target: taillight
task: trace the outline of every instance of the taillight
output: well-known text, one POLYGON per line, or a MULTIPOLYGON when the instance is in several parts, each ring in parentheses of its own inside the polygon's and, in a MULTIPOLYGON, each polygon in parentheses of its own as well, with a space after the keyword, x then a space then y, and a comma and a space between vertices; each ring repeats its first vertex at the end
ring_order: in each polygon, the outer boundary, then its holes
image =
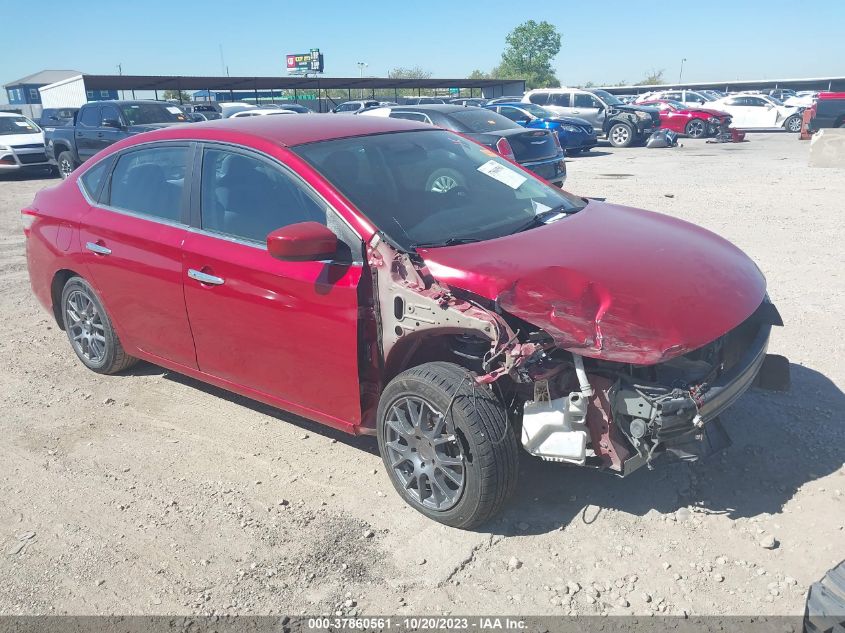
POLYGON ((552 136, 554 140, 554 143, 558 152, 558 153, 563 152, 563 148, 558 135, 557 133, 552 133, 552 136))
POLYGON ((515 156, 512 148, 510 144, 506 138, 500 138, 496 144, 496 151, 501 155, 511 161, 515 161, 515 156))
POLYGON ((37 216, 37 211, 29 208, 21 209, 21 217, 25 235, 29 230, 37 216))

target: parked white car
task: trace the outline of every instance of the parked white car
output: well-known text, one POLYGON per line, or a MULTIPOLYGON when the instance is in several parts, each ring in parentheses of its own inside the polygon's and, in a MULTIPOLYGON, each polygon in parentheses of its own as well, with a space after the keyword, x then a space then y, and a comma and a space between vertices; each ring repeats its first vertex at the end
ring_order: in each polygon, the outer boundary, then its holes
POLYGON ((796 94, 796 95, 788 98, 783 102, 785 106, 804 108, 811 107, 820 93, 812 91, 803 91, 796 94))
POLYGON ((5 112, 0 112, 0 173, 16 172, 34 170, 47 170, 52 169, 46 158, 44 134, 41 128, 28 118, 17 113, 5 112))
POLYGON ((732 126, 741 129, 760 129, 783 128, 790 132, 799 132, 801 128, 801 118, 799 108, 786 106, 766 95, 758 94, 735 94, 707 103, 708 107, 729 113, 732 118, 732 126))
POLYGON ((277 115, 293 115, 298 113, 290 110, 263 108, 254 108, 256 109, 243 110, 233 114, 228 118, 241 118, 258 116, 277 115))
POLYGON ((222 118, 228 118, 239 112, 248 110, 257 109, 254 105, 242 102, 221 102, 216 104, 220 109, 222 118))
POLYGON ((713 100, 709 96, 702 92, 691 90, 659 90, 643 94, 638 96, 634 103, 641 103, 646 101, 663 100, 675 101, 688 105, 701 105, 708 104, 713 100))

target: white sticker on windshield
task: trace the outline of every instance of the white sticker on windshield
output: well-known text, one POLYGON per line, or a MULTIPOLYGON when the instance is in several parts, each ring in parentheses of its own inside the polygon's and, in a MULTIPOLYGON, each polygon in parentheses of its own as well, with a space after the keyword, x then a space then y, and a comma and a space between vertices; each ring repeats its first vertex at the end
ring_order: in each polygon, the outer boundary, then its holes
POLYGON ((551 210, 552 207, 546 205, 538 202, 532 199, 532 204, 535 215, 543 213, 547 211, 551 210))
POLYGON ((528 178, 494 160, 489 160, 478 168, 478 171, 514 189, 519 188, 528 178))
POLYGON ((182 111, 177 107, 173 106, 169 106, 166 108, 170 113, 175 114, 182 114, 182 111))

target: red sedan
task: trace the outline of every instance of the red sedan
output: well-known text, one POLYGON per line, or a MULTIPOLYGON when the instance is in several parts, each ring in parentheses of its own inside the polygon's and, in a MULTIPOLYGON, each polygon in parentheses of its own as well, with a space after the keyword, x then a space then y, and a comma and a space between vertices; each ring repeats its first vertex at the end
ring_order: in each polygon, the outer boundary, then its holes
POLYGON ((700 228, 659 214, 576 197, 552 186, 486 148, 453 133, 416 122, 386 118, 313 116, 230 119, 164 129, 127 138, 93 157, 64 182, 41 191, 23 213, 31 288, 65 333, 81 363, 102 375, 125 371, 141 359, 352 433, 375 435, 389 476, 402 499, 424 514, 451 526, 474 527, 498 512, 515 489, 520 448, 542 459, 603 468, 624 476, 668 451, 691 458, 721 447, 727 440, 717 418, 751 383, 764 364, 771 325, 781 323, 757 266, 732 244, 700 228), (463 184, 444 191, 436 185, 445 176, 463 184))
POLYGON ((731 117, 727 112, 705 108, 696 107, 670 100, 654 100, 643 102, 637 105, 657 107, 659 111, 661 127, 694 138, 702 138, 716 135, 721 130, 727 130, 731 122, 731 117))

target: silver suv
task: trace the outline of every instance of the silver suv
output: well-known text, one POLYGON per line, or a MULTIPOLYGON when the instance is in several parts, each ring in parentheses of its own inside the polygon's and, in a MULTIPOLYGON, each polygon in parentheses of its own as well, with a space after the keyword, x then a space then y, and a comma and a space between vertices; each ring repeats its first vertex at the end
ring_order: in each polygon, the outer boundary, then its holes
POLYGON ((613 95, 603 90, 588 90, 573 88, 547 88, 527 91, 522 98, 523 102, 534 103, 560 115, 580 117, 590 122, 597 133, 606 136, 613 146, 624 147, 644 142, 652 132, 660 127, 659 111, 654 108, 626 104, 613 95))

